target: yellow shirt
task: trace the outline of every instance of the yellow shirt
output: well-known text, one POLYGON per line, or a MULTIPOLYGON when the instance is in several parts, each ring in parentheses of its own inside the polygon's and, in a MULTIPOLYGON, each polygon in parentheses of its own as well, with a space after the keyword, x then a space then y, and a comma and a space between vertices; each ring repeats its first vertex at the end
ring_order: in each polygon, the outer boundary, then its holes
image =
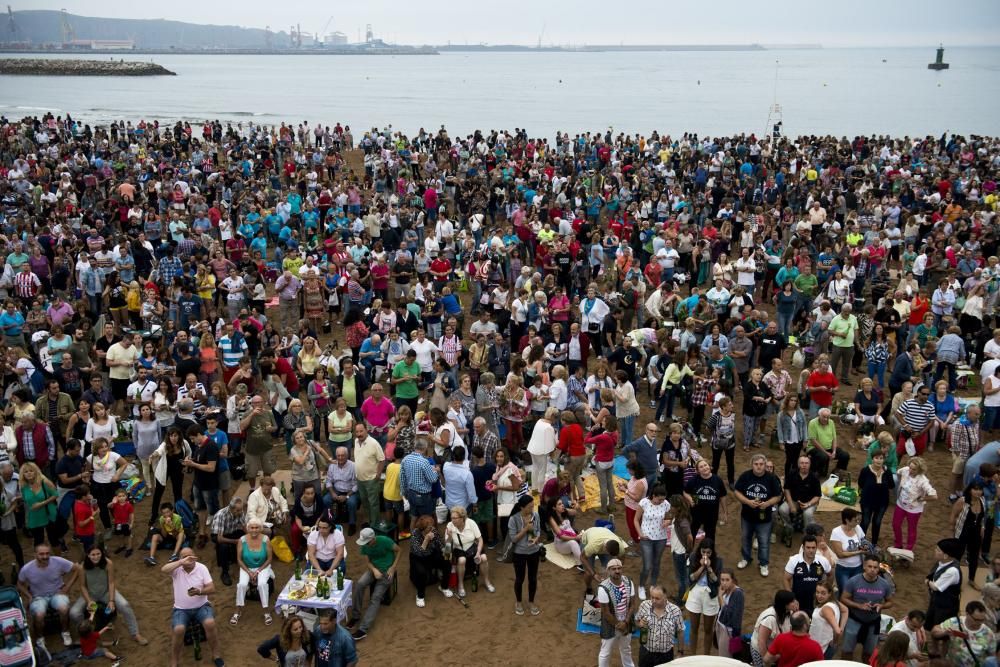
POLYGON ((403 500, 400 490, 400 478, 401 464, 397 462, 393 462, 388 465, 385 472, 385 477, 383 489, 383 497, 388 501, 398 502, 403 500))
POLYGON ((197 295, 203 300, 209 300, 213 298, 215 283, 216 285, 216 278, 214 274, 210 273, 206 273, 206 275, 202 277, 196 277, 197 283, 197 295))
POLYGON ((376 480, 379 463, 385 460, 385 454, 380 444, 373 438, 369 436, 363 443, 355 445, 354 452, 356 478, 360 482, 376 480))

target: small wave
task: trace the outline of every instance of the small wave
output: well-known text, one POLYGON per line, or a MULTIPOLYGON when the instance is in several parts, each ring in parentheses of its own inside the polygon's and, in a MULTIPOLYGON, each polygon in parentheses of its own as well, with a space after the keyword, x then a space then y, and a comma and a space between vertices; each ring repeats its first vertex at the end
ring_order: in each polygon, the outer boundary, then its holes
POLYGON ((27 110, 48 111, 57 111, 57 109, 45 107, 25 106, 16 106, 11 108, 22 110, 27 110))
POLYGON ((260 117, 270 115, 262 112, 240 111, 231 111, 229 112, 224 112, 223 115, 235 116, 248 117, 260 117))

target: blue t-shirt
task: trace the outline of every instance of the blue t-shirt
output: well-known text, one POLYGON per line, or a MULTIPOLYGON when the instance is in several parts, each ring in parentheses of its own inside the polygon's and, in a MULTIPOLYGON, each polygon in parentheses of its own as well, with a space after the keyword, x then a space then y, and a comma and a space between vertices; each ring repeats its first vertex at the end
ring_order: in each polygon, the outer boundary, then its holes
POLYGON ((18 336, 22 334, 23 327, 25 323, 25 319, 21 312, 16 310, 13 315, 4 310, 0 316, 0 328, 5 336, 18 336))
POLYGON ((317 624, 317 629, 313 634, 313 642, 315 658, 315 667, 344 667, 357 661, 357 655, 354 640, 346 629, 338 624, 333 633, 327 634, 320 631, 317 624))

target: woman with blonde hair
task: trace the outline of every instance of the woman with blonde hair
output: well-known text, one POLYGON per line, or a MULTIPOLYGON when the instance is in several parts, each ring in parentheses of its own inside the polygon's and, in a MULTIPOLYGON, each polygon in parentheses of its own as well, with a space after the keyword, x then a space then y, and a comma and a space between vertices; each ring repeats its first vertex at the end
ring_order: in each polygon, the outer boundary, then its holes
POLYGON ((937 493, 927 477, 927 467, 923 458, 916 456, 910 458, 906 467, 899 469, 895 507, 892 519, 892 525, 895 548, 904 548, 912 551, 917 541, 917 528, 927 500, 937 499, 937 493), (902 530, 904 519, 907 525, 908 535, 904 543, 902 530))
POLYGON ((274 575, 271 566, 273 554, 269 538, 264 532, 264 523, 258 518, 249 518, 246 523, 247 533, 240 538, 236 550, 237 560, 240 571, 236 592, 236 611, 230 619, 230 624, 235 626, 239 622, 245 602, 246 593, 251 584, 256 586, 263 611, 264 625, 271 625, 273 620, 268 608, 269 592, 269 581, 274 575))
POLYGON ((221 377, 219 370, 220 366, 221 350, 217 347, 215 339, 211 332, 205 331, 200 337, 198 345, 198 352, 200 361, 199 380, 204 387, 211 387, 213 383, 221 377))
POLYGON ((321 352, 316 340, 313 336, 308 336, 303 339, 301 348, 296 356, 295 365, 301 381, 307 384, 313 380, 316 371, 319 366, 319 360, 321 352))
POLYGON ((19 486, 25 510, 25 527, 31 534, 35 546, 44 543, 47 537, 50 545, 60 544, 62 539, 57 521, 58 492, 56 486, 45 476, 34 462, 27 461, 21 465, 19 471, 19 486))

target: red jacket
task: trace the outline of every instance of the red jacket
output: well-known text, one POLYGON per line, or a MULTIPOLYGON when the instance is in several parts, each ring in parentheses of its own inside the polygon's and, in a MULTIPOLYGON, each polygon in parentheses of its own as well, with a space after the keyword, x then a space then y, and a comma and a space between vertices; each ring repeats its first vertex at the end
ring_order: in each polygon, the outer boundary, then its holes
MULTIPOLYGON (((35 453, 34 462, 44 471, 50 460, 46 430, 48 427, 46 423, 37 420, 32 430, 32 436, 35 453)), ((21 464, 25 463, 23 444, 24 428, 20 425, 15 428, 15 436, 17 444, 17 448, 15 454, 17 461, 21 464)))

